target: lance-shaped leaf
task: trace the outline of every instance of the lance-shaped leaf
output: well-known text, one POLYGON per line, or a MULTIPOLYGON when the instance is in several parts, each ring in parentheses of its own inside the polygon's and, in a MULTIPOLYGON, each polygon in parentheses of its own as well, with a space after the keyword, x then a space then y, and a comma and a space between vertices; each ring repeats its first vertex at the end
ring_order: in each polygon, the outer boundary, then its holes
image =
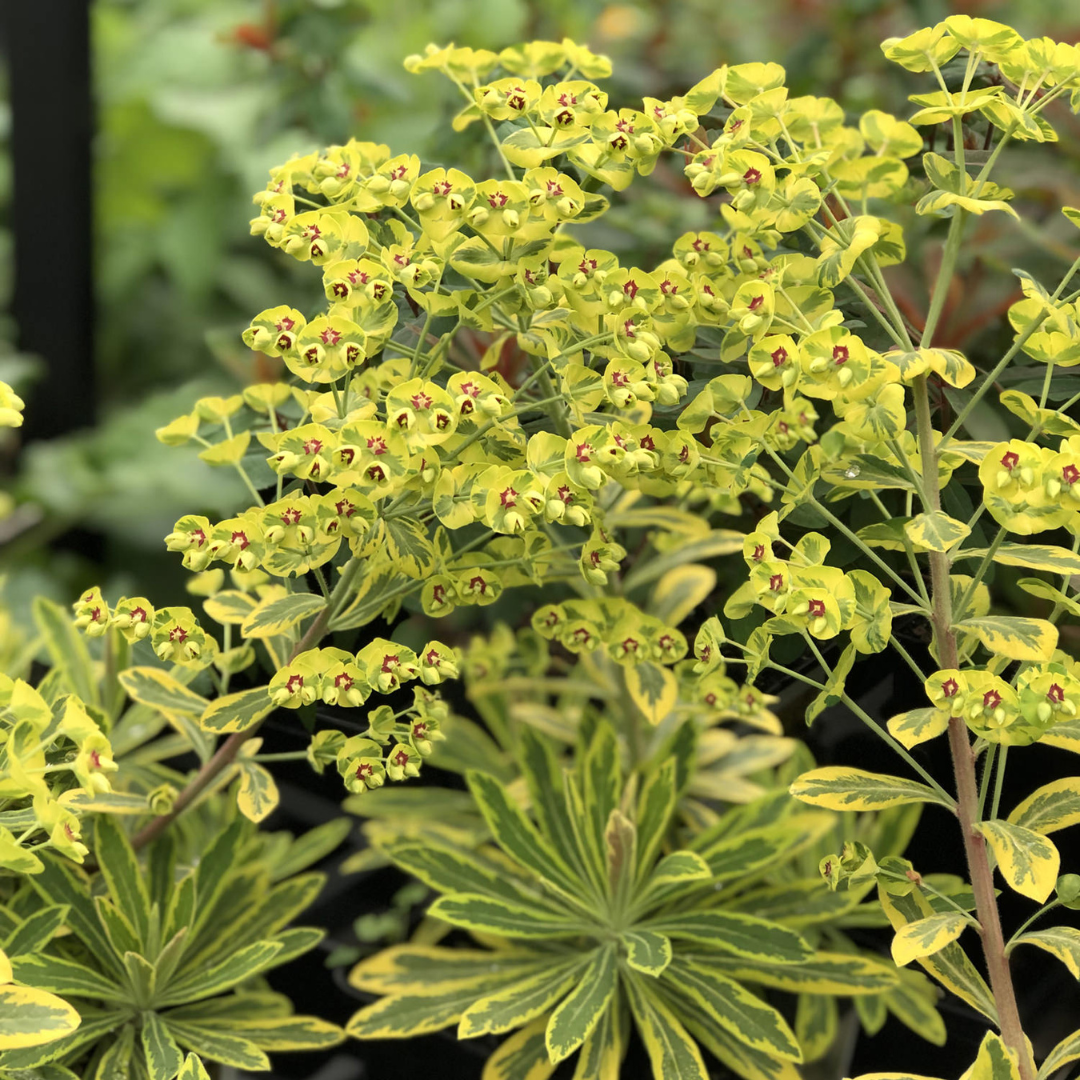
MULTIPOLYGON (((997 1024, 997 1016, 993 996, 986 983, 958 943, 952 942, 931 956, 919 958, 919 964, 949 990, 997 1024)), ((929 917, 935 913, 929 902, 918 889, 902 896, 888 893, 879 883, 878 895, 883 909, 895 931, 901 931, 905 925, 929 917)))
POLYGON ((629 1002, 640 1034, 649 1055, 654 1080, 708 1080, 708 1074, 697 1046, 673 1012, 649 986, 639 979, 630 979, 627 985, 629 1002))
POLYGON ((818 1060, 824 1056, 836 1040, 839 1024, 839 1010, 835 998, 822 995, 800 994, 797 1002, 795 1024, 795 1033, 801 1049, 804 1062, 810 1062, 818 1060))
POLYGON ((11 985, 0 985, 0 1050, 16 1050, 35 1047, 52 1042, 71 1033, 79 1026, 80 1018, 75 1009, 60 998, 44 990, 11 985))
POLYGON ((304 619, 318 613, 326 607, 325 597, 304 593, 295 593, 274 599, 269 599, 261 603, 246 617, 241 625, 241 631, 245 638, 261 639, 284 633, 304 619))
POLYGON ((86 644, 66 611, 53 601, 43 596, 36 596, 32 605, 33 618, 43 638, 53 664, 61 673, 69 688, 85 702, 94 705, 99 703, 98 680, 95 676, 86 644))
POLYGON ((563 1060, 581 1045, 597 1025, 615 993, 618 979, 615 945, 609 944, 601 947, 594 952, 577 985, 553 1013, 547 1025, 545 1037, 550 1060, 555 1064, 563 1060))
POLYGON ((1045 835, 1074 824, 1080 823, 1080 777, 1066 777, 1052 782, 1039 788, 1019 804, 1008 816, 1008 822, 1040 834, 1045 835))
POLYGON ((220 1022, 202 1024, 176 1020, 171 1012, 164 1017, 170 1034, 181 1047, 193 1050, 203 1058, 249 1071, 260 1071, 269 1069, 269 1060, 264 1052, 251 1041, 225 1030, 220 1022))
POLYGON ((524 1077, 528 1080, 548 1080, 557 1067, 549 1059, 544 1036, 547 1018, 541 1017, 526 1026, 504 1041, 485 1062, 482 1080, 520 1080, 524 1077))
POLYGON ((451 948, 410 944, 390 947, 360 962, 350 973, 349 984, 363 992, 385 994, 421 993, 426 989, 469 987, 476 989, 475 997, 484 996, 484 989, 530 975, 548 963, 547 959, 523 948, 495 951, 451 948))
POLYGON ((252 1043, 264 1051, 287 1051, 321 1049, 337 1045, 345 1039, 345 1033, 340 1027, 318 1017, 305 1015, 271 1016, 261 1019, 229 1019, 229 1030, 234 1034, 252 1043))
POLYGON ((931 802, 953 809, 952 803, 926 785, 908 779, 841 766, 834 766, 812 770, 802 775, 790 788, 790 793, 800 801, 833 810, 873 811, 910 803, 931 802))
MULTIPOLYGON (((1080 555, 1065 548, 1049 545, 1002 543, 994 554, 994 561, 1001 564, 1048 572, 1064 576, 1080 575, 1080 555)), ((958 557, 967 558, 983 558, 989 549, 980 548, 963 550, 958 557)))
POLYGON ((647 925, 674 939, 690 941, 742 957, 783 964, 807 961, 814 955, 813 950, 802 936, 781 924, 754 916, 735 912, 713 910, 709 911, 694 911, 658 917, 647 925))
POLYGON ((208 704, 207 700, 189 689, 177 680, 159 668, 133 667, 119 673, 118 679, 131 699, 147 706, 168 711, 183 712, 198 716, 204 712, 208 704))
POLYGON ((1020 944, 1028 944, 1038 947, 1058 958, 1069 970, 1074 977, 1080 980, 1080 930, 1070 927, 1056 927, 1043 930, 1025 933, 1019 937, 1010 945, 1010 949, 1020 944))
POLYGON ((1045 902, 1054 890, 1060 867, 1060 855, 1051 841, 1030 829, 1004 821, 993 820, 979 823, 977 827, 993 851, 1003 877, 1013 889, 1041 903, 1045 902))
POLYGON ((529 977, 516 981, 508 987, 476 1000, 462 1015, 458 1029, 458 1039, 465 1039, 491 1033, 502 1033, 517 1028, 554 1008, 574 983, 585 962, 580 956, 550 964, 545 969, 529 977))
MULTIPOLYGON (((904 1024, 923 1038, 937 1046, 945 1045, 947 1033, 944 1020, 935 1006, 941 994, 933 982, 920 972, 910 969, 904 969, 899 972, 900 977, 898 985, 881 996, 881 1000, 885 1007, 904 1024)), ((874 1000, 869 998, 858 998, 856 1003, 874 1000)))
POLYGON ((118 1002, 128 1000, 124 988, 91 967, 72 959, 41 953, 13 958, 12 964, 14 977, 20 981, 50 992, 67 996, 118 1002))
POLYGON ((702 965, 714 966, 731 978, 785 991, 853 996, 878 993, 895 985, 897 980, 895 969, 873 958, 836 953, 818 952, 809 960, 796 964, 778 965, 774 963, 732 958, 728 960, 713 953, 689 954, 702 965))
POLYGON ((504 787, 493 777, 477 771, 467 773, 467 780, 474 799, 494 837, 504 851, 523 866, 542 876, 559 883, 567 880, 568 872, 563 862, 551 849, 504 787))
POLYGON ((255 725, 275 708, 266 686, 243 691, 217 698, 202 714, 199 719, 199 724, 204 730, 219 734, 243 731, 255 725))
POLYGON ((715 970, 711 965, 698 963, 678 957, 663 977, 665 982, 703 1007, 731 1035, 755 1049, 773 1056, 797 1062, 802 1060, 801 1050, 794 1034, 779 1012, 738 982, 715 970))
POLYGON ((151 1011, 145 1011, 142 1016, 141 1041, 150 1080, 173 1080, 184 1063, 184 1056, 158 1013, 151 1011))
POLYGON ((895 963, 903 967, 916 959, 933 955, 958 938, 969 924, 969 919, 959 912, 949 912, 930 916, 907 924, 896 933, 893 939, 891 950, 895 963))
POLYGON ((580 922, 557 913, 546 915, 534 908, 527 908, 493 897, 463 894, 440 897, 429 909, 429 916, 478 932, 525 939, 555 939, 577 936, 583 928, 580 922))
POLYGON ((273 966, 280 954, 284 956, 285 948, 280 941, 264 941, 252 944, 232 953, 208 969, 199 969, 174 982, 159 999, 161 1006, 201 1000, 223 992, 273 966))
POLYGON ((962 632, 975 634, 989 651, 1012 660, 1049 661, 1057 647, 1058 633, 1056 626, 1047 620, 1012 617, 985 616, 980 618, 966 619, 956 625, 962 632))
POLYGON ((1037 1080, 1047 1080, 1054 1075, 1065 1065, 1080 1059, 1080 1030, 1077 1030, 1058 1043, 1046 1058, 1039 1070, 1037 1080))
POLYGON ((109 891, 117 907, 133 926, 141 941, 145 941, 149 929, 151 904, 144 877, 133 849, 125 834, 121 830, 113 817, 103 815, 97 819, 95 830, 96 851, 102 874, 108 886, 109 891))
POLYGON ((177 1076, 177 1080, 210 1080, 209 1075, 206 1070, 201 1061, 194 1053, 189 1053, 186 1057, 177 1076))

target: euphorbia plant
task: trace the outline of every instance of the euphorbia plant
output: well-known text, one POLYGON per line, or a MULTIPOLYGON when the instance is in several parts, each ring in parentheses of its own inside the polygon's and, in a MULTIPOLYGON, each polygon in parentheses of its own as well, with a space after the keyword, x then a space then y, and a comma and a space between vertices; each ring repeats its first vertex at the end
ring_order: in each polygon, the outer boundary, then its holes
MULTIPOLYGON (((75 620, 99 644, 103 690, 57 678, 37 689, 50 713, 77 695, 102 732, 135 708, 168 718, 204 756, 194 776, 155 799, 121 771, 112 786, 143 798, 133 849, 145 847, 209 790, 236 776, 240 810, 261 821, 277 797, 255 734, 275 707, 324 723, 304 752, 319 770, 333 764, 354 796, 413 775, 454 721, 426 687, 402 701, 404 683, 456 677, 458 653, 430 636, 429 620, 481 624, 489 604, 532 625, 516 646, 537 712, 507 722, 472 696, 496 738, 494 767, 475 725, 452 752, 470 777, 483 822, 464 852, 383 834, 384 851, 446 895, 434 912, 475 931, 513 937, 538 919, 557 956, 581 939, 611 992, 560 1042, 564 974, 537 971, 527 1009, 500 999, 500 1031, 527 1020, 530 1051, 492 1059, 489 1076, 546 1076, 575 1045, 609 1049, 579 1058, 579 1079, 617 1075, 628 1007, 646 1038, 657 1077, 705 1076, 694 1032, 746 1078, 789 1077, 835 1027, 835 1012, 814 1002, 821 985, 792 975, 818 943, 793 944, 784 960, 725 962, 707 948, 690 962, 714 973, 689 991, 664 980, 679 919, 737 906, 760 871, 764 890, 784 890, 786 868, 743 859, 719 868, 706 855, 760 813, 798 820, 772 766, 708 783, 708 753, 691 756, 632 883, 620 851, 653 825, 637 794, 659 789, 674 742, 646 731, 701 733, 728 718, 780 734, 757 681, 768 670, 813 688, 807 719, 842 704, 896 749, 920 780, 836 767, 807 771, 790 786, 795 797, 828 810, 879 813, 924 803, 959 820, 971 885, 921 874, 897 855, 914 822, 903 814, 856 826, 816 879, 788 891, 827 912, 814 932, 842 953, 844 918, 871 919, 861 902, 876 883, 898 962, 920 964, 1001 1030, 986 1038, 975 1073, 1034 1080, 1007 960, 1011 948, 1028 942, 1077 964, 1074 931, 1021 929, 1005 943, 991 871, 1047 909, 1078 900, 1046 834, 1077 820, 1077 782, 1055 781, 999 817, 1007 748, 1037 741, 1077 749, 1079 667, 1057 647, 1057 621, 1080 612, 1066 585, 1079 566, 1080 425, 1050 401, 1054 369, 1078 361, 1072 269, 1051 293, 1023 274, 1024 299, 1009 309, 1015 342, 987 373, 934 338, 971 215, 1014 215, 1012 192, 989 179, 1010 142, 1052 139, 1047 105, 1080 87, 1076 50, 961 15, 885 47, 887 57, 936 81, 908 122, 874 110, 850 127, 836 101, 789 97, 777 64, 724 66, 675 99, 609 110, 606 60, 571 42, 536 42, 495 52, 433 47, 406 66, 445 74, 466 99, 454 129, 480 125, 496 146, 500 176, 481 178, 355 139, 276 167, 260 195, 252 232, 321 273, 325 304, 269 307, 254 318, 243 340, 280 364, 281 380, 206 399, 158 433, 166 443, 200 443, 203 461, 241 473, 254 504, 223 521, 185 515, 166 540, 188 568, 221 640, 188 608, 84 593, 75 620), (716 206, 715 227, 673 238, 671 257, 651 269, 624 266, 589 235, 610 200, 669 153, 682 156, 690 189, 716 206), (905 259, 904 231, 890 205, 949 222, 940 270, 921 326, 901 314, 882 269, 905 259), (878 724, 845 689, 854 665, 892 648, 926 688, 928 705, 878 724), (969 418, 1022 352, 1047 368, 1038 401, 1014 387, 999 394, 1019 437, 999 445, 969 438, 969 418), (745 982, 804 990, 794 1041, 771 1010, 772 1050, 753 1043, 731 1012, 745 982), (996 614, 987 572, 1016 566, 1047 575, 1020 584, 1052 607, 1043 619, 996 614), (551 723, 552 703, 578 711, 566 741, 583 743, 566 761, 542 748, 545 781, 536 783, 536 741, 514 725, 551 723), (948 732, 955 782, 935 779, 911 750, 948 732), (923 620, 932 633, 929 660, 911 655, 892 630, 897 618, 923 620), (503 935, 481 884, 523 905, 503 935), (980 932, 989 986, 956 941, 969 925, 980 932), (1070 529, 1071 546, 1006 543, 1007 535, 1070 529), (718 617, 713 559, 727 556, 734 587, 718 617), (649 886, 649 876, 679 857, 693 880, 649 886), (951 131, 949 154, 926 153, 919 127, 951 131), (388 637, 356 632, 406 611, 412 618, 388 637), (343 714, 385 694, 357 735, 343 714), (692 657, 680 624, 704 604, 692 657), (469 860, 488 829, 500 845, 469 860), (971 171, 973 134, 988 148, 971 171)), ((840 970, 874 969, 877 989, 908 987, 894 1011, 937 1040, 941 1033, 920 981, 854 956, 840 970)), ((69 764, 18 738, 23 689, 2 730, 25 775, 69 764)), ((441 1022, 492 1009, 490 979, 442 1003, 441 1022)), ((18 793, 25 848, 48 832, 25 783, 18 793)), ((368 988, 392 991, 403 970, 377 961, 368 988)), ((866 1030, 880 1028, 887 1003, 859 1006, 866 1030)), ((1080 1034, 1050 1055, 1056 1065, 1080 1057, 1080 1034)), ((375 1034, 367 1020, 401 1003, 375 1006, 353 1022, 357 1034, 375 1034)), ((532 975, 547 949, 531 949, 513 979, 532 975)), ((778 914, 766 932, 789 941, 778 914)))

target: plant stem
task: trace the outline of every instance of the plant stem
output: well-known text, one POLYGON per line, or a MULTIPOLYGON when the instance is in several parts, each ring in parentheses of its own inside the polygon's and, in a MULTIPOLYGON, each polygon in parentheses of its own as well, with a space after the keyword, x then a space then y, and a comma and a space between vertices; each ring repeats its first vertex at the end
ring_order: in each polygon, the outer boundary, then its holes
MULTIPOLYGON (((982 928, 982 946, 1003 1040, 1018 1057, 1021 1080, 1035 1080, 1035 1071, 1019 1014, 994 888, 993 875, 984 838, 976 827, 979 820, 979 795, 975 769, 975 758, 967 728, 962 718, 953 716, 949 719, 948 734, 957 792, 957 815, 960 822, 979 924, 982 928)), ((929 552, 933 607, 931 618, 938 661, 942 668, 956 668, 958 664, 957 640, 952 625, 952 611, 948 556, 941 552, 929 552)), ((913 387, 927 512, 940 510, 940 490, 926 376, 918 376, 913 387)))
MULTIPOLYGON (((197 799, 235 760, 243 744, 259 730, 263 721, 258 721, 247 729, 231 734, 178 795, 171 811, 152 820, 131 839, 136 851, 151 842, 197 799)), ((325 634, 332 616, 347 594, 352 581, 361 566, 361 560, 353 558, 345 566, 331 596, 331 602, 319 613, 295 647, 290 657, 290 661, 302 652, 315 647, 325 634)))

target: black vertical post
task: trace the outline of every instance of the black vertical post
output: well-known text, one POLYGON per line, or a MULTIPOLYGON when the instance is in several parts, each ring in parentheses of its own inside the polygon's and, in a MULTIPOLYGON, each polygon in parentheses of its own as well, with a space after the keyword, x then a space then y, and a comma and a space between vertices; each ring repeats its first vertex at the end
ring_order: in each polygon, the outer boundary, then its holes
POLYGON ((92 184, 91 161, 92 115, 89 16, 90 0, 0 0, 0 13, 9 77, 13 187, 11 218, 14 246, 14 289, 11 312, 17 324, 20 350, 38 355, 45 363, 45 375, 28 393, 24 433, 27 439, 53 437, 93 423, 95 411, 94 384, 92 257, 92 184))

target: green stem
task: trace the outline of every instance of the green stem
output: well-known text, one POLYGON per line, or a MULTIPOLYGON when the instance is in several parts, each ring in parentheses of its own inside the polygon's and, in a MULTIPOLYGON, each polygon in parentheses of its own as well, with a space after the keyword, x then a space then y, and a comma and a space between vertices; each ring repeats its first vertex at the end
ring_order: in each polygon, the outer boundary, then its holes
POLYGON ((997 743, 990 743, 984 755, 983 770, 979 788, 978 813, 979 820, 984 820, 984 813, 998 747, 997 743))

